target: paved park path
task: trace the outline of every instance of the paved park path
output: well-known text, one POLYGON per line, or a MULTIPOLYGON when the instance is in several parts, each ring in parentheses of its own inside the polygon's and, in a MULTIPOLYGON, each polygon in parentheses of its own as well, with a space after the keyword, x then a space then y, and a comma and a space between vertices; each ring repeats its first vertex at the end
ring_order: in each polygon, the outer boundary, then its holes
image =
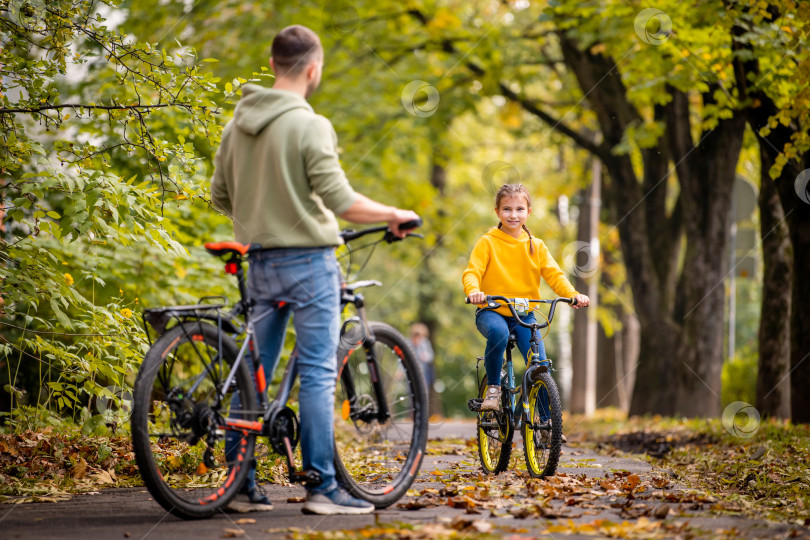
MULTIPOLYGON (((689 491, 673 482, 666 482, 666 494, 649 499, 629 497, 624 493, 607 489, 635 475, 643 481, 655 480, 662 483, 669 471, 654 469, 644 461, 620 457, 607 457, 570 445, 563 446, 558 488, 577 495, 556 497, 542 506, 535 505, 515 512, 521 498, 511 496, 527 486, 512 472, 514 490, 504 489, 503 483, 494 488, 485 505, 468 504, 463 491, 454 495, 453 486, 472 484, 478 467, 475 447, 463 443, 474 438, 475 426, 472 422, 445 421, 431 425, 428 454, 413 489, 414 496, 408 497, 399 505, 364 516, 312 516, 301 513, 303 488, 271 485, 265 487, 276 508, 270 512, 243 514, 224 513, 208 520, 188 522, 171 516, 152 500, 144 488, 121 488, 104 490, 96 494, 77 495, 63 503, 0 504, 0 536, 4 539, 65 539, 126 538, 155 540, 184 538, 209 539, 236 537, 252 539, 287 538, 295 531, 299 537, 307 532, 366 528, 371 537, 388 536, 383 532, 386 525, 411 524, 422 527, 428 538, 455 530, 465 532, 464 537, 473 538, 482 532, 522 538, 540 536, 555 538, 574 533, 574 537, 586 534, 671 537, 675 536, 772 538, 789 536, 810 538, 809 529, 710 513, 712 499, 679 496, 689 491), (605 488, 586 488, 588 479, 603 479, 605 488), (463 477, 461 482, 452 483, 453 475, 463 477)), ((522 459, 520 436, 516 435, 516 454, 522 459)), ((486 486, 489 479, 478 478, 478 484, 486 486)))

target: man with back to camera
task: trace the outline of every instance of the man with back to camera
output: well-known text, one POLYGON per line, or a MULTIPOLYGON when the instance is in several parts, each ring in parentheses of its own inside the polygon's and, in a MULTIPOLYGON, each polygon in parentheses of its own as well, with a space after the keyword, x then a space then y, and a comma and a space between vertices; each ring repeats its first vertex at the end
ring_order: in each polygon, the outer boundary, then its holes
MULTIPOLYGON (((339 271, 333 250, 341 243, 336 216, 354 223, 387 222, 394 235, 404 236, 398 225, 419 218, 414 212, 383 205, 353 191, 338 160, 336 134, 329 120, 315 113, 306 100, 320 84, 323 65, 323 49, 317 35, 306 27, 295 25, 282 29, 272 42, 270 65, 276 76, 272 90, 249 84, 242 87, 242 96, 231 121, 226 125, 215 159, 215 171, 211 187, 213 203, 233 219, 236 241, 246 244, 261 244, 264 249, 249 256, 248 293, 255 302, 254 312, 256 319, 268 310, 276 311, 255 325, 262 365, 270 379, 282 348, 287 324, 291 313, 297 335, 302 456, 304 470, 317 471, 323 480, 319 486, 308 488, 304 512, 322 514, 357 514, 373 512, 373 504, 354 498, 336 483, 333 461, 333 405, 337 370, 336 353, 339 330, 339 271), (279 300, 287 303, 279 309, 272 305, 279 300)), ((270 501, 256 487, 254 460, 242 490, 250 503, 270 505, 270 501)), ((238 436, 228 431, 226 454, 234 451, 238 436)))

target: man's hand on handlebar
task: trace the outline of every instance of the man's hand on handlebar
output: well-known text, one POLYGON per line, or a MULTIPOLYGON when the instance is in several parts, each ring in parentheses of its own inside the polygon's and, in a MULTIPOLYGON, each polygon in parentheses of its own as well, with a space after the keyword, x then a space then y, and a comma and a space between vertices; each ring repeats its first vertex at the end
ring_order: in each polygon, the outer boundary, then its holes
POLYGON ((587 295, 579 294, 574 297, 574 299, 577 302, 571 305, 575 309, 586 307, 589 305, 590 301, 589 297, 587 295))
POLYGON ((475 292, 468 295, 469 303, 474 304, 480 305, 486 303, 486 294, 482 292, 475 292))
POLYGON ((406 223, 412 221, 416 221, 420 219, 418 215, 414 212, 409 210, 395 209, 393 216, 388 222, 388 228, 393 234, 399 238, 404 238, 411 229, 404 229, 400 230, 400 224, 406 223))

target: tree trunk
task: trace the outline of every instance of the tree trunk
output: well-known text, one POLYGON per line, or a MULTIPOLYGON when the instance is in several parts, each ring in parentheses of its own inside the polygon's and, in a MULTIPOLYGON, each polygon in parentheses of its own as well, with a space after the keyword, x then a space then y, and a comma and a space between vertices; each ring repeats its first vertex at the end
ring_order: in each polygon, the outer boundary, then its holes
POLYGON ((761 415, 787 419, 791 417, 790 388, 790 325, 786 322, 791 320, 791 288, 785 285, 792 283, 792 249, 783 209, 774 183, 768 173, 772 164, 771 154, 762 147, 760 152, 761 170, 761 185, 759 197, 760 219, 764 268, 759 335, 759 356, 756 397, 756 407, 761 415))
MULTIPOLYGON (((805 190, 802 198, 794 191, 794 210, 788 219, 793 247, 793 283, 791 327, 791 418, 794 423, 810 423, 810 349, 810 309, 805 305, 810 297, 810 280, 808 276, 810 269, 810 195, 805 184, 805 190)), ((804 162, 805 171, 810 165, 810 154, 806 154, 804 162)))
POLYGON ((572 413, 592 414, 597 406, 597 357, 598 325, 595 312, 598 308, 598 276, 594 275, 595 262, 591 258, 599 255, 594 251, 598 245, 597 230, 598 232, 601 185, 601 163, 595 162, 593 166, 593 180, 591 186, 581 194, 583 200, 580 206, 578 225, 578 240, 583 247, 577 250, 574 272, 576 275, 575 286, 578 291, 589 296, 591 303, 588 309, 574 311, 574 338, 572 346, 572 386, 570 408, 572 413))
POLYGON ((662 315, 659 319, 639 319, 639 353, 634 376, 635 380, 629 411, 629 415, 659 414, 669 416, 675 413, 674 401, 675 387, 672 383, 675 373, 674 361, 676 356, 672 353, 677 349, 680 338, 681 328, 662 315))
MULTIPOLYGON (((719 415, 723 341, 724 279, 728 264, 725 256, 734 173, 742 144, 745 120, 741 113, 720 121, 714 129, 703 133, 696 144, 692 141, 691 111, 687 95, 669 88, 673 100, 668 106, 655 108, 656 118, 666 122, 667 130, 658 149, 642 150, 643 178, 637 178, 630 155, 613 153, 630 125, 641 121, 641 115, 629 101, 618 68, 610 58, 579 49, 575 42, 559 34, 563 56, 598 118, 603 142, 595 151, 609 171, 610 183, 605 190, 619 230, 624 258, 641 329, 640 356, 630 414, 656 413, 695 416, 719 415), (681 190, 675 210, 667 213, 666 179, 670 161, 674 161, 681 190), (686 235, 684 264, 679 274, 677 264, 682 233, 686 235)), ((705 105, 713 105, 712 87, 701 97, 705 105)))
POLYGON ((619 382, 618 390, 619 406, 625 412, 629 411, 631 401, 632 393, 635 383, 636 366, 639 358, 639 324, 638 319, 635 314, 624 312, 622 318, 622 332, 621 355, 618 355, 621 361, 617 363, 617 378, 619 382))
POLYGON ((622 333, 619 329, 610 337, 606 336, 603 326, 599 324, 597 354, 597 386, 596 391, 597 407, 620 407, 619 388, 621 381, 617 376, 618 366, 623 360, 621 353, 622 333))
MULTIPOLYGON (((684 214, 690 217, 685 221, 686 251, 676 297, 675 320, 683 329, 677 350, 676 373, 675 414, 687 416, 718 416, 720 412, 720 397, 723 356, 725 293, 724 283, 728 273, 727 249, 729 233, 730 213, 736 166, 742 146, 745 123, 744 115, 736 111, 730 119, 719 120, 716 128, 703 133, 697 145, 693 146, 687 95, 673 88, 671 106, 672 116, 670 142, 680 185, 684 214)), ((714 87, 703 95, 703 103, 712 105, 714 87)))
MULTIPOLYGON (((442 234, 436 233, 436 244, 432 246, 425 246, 422 251, 422 257, 418 272, 417 319, 428 327, 430 340, 432 344, 440 343, 438 333, 439 323, 437 316, 435 289, 436 275, 433 269, 433 253, 442 240, 442 234)), ((434 145, 429 181, 436 190, 438 197, 443 197, 446 184, 446 156, 438 145, 434 145)), ((432 385, 428 385, 429 415, 443 414, 443 408, 440 397, 432 385)), ((433 373, 435 378, 437 373, 436 362, 438 356, 436 347, 434 345, 434 352, 433 373)))
MULTIPOLYGON (((790 314, 790 406, 791 418, 794 423, 810 423, 810 392, 806 391, 810 384, 810 311, 802 306, 810 296, 810 280, 806 278, 810 262, 810 194, 797 192, 798 175, 810 166, 810 153, 805 153, 800 159, 788 161, 780 175, 774 182, 788 227, 793 258, 791 276, 778 275, 772 267, 771 274, 775 282, 764 284, 760 342, 779 343, 786 331, 784 327, 788 320, 779 309, 775 313, 771 310, 774 292, 781 288, 791 290, 790 314), (789 281, 780 281, 786 276, 789 281)), ((774 163, 794 134, 808 128, 797 125, 795 120, 787 126, 779 122, 763 136, 760 132, 779 111, 775 102, 760 88, 751 85, 751 81, 761 80, 761 68, 750 44, 746 45, 741 39, 733 41, 732 48, 735 52, 747 48, 748 55, 737 54, 733 63, 737 88, 741 97, 749 103, 745 110, 748 121, 759 142, 763 177, 769 174, 770 164, 774 163)), ((734 37, 742 37, 748 30, 738 26, 731 30, 734 37)), ((781 391, 775 388, 768 389, 764 394, 781 391)))

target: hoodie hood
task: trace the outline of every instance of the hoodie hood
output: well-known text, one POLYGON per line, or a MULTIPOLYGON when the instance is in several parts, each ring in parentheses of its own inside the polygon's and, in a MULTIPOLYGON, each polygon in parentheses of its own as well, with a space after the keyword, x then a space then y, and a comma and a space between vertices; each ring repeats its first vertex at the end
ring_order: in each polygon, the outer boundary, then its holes
POLYGON ((518 240, 497 227, 493 227, 485 234, 487 235, 504 242, 508 244, 513 244, 526 243, 529 238, 525 231, 521 231, 521 236, 518 240))
POLYGON ((289 91, 264 88, 253 84, 247 84, 242 87, 242 96, 234 112, 234 122, 241 131, 251 135, 256 135, 282 115, 296 109, 303 109, 313 112, 312 108, 302 96, 289 91))

